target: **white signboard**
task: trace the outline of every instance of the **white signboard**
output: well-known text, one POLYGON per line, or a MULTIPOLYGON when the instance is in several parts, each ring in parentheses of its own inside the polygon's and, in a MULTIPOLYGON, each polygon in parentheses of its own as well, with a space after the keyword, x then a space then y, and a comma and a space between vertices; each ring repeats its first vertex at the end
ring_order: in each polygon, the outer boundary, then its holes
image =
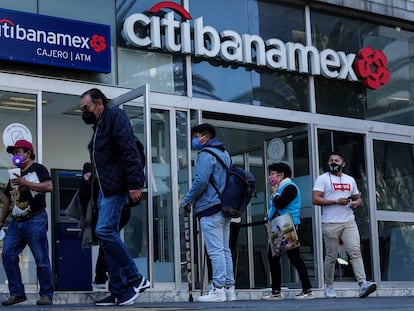
POLYGON ((10 124, 4 129, 3 134, 3 143, 5 147, 14 145, 16 141, 24 139, 30 142, 32 142, 32 135, 29 129, 24 125, 20 123, 13 123, 11 124, 10 124))

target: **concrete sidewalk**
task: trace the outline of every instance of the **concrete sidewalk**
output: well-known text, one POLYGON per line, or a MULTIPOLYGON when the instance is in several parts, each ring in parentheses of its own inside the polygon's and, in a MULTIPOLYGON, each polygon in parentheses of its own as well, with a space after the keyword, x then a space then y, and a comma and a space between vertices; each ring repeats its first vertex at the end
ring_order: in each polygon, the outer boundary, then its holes
MULTIPOLYGON (((233 302, 215 303, 208 303, 188 302, 188 291, 184 290, 168 290, 164 291, 160 290, 150 289, 141 294, 133 306, 120 307, 116 306, 112 307, 94 307, 94 301, 106 296, 108 292, 55 292, 52 306, 36 306, 36 300, 40 297, 33 292, 27 294, 28 300, 20 304, 7 307, 1 309, 22 310, 104 310, 110 311, 122 309, 143 310, 220 310, 231 309, 254 310, 269 310, 269 305, 277 304, 277 306, 298 309, 298 306, 303 306, 307 311, 314 310, 324 310, 326 305, 330 305, 332 309, 325 310, 381 310, 383 309, 370 309, 372 304, 381 307, 383 303, 376 302, 384 302, 384 306, 388 305, 391 310, 398 310, 390 306, 397 302, 410 307, 402 310, 414 310, 414 288, 387 288, 379 286, 378 290, 367 298, 363 299, 358 298, 358 288, 356 284, 351 287, 336 287, 337 295, 336 299, 325 299, 323 289, 313 289, 314 293, 315 299, 303 301, 294 300, 293 297, 301 291, 300 289, 281 289, 284 299, 280 301, 262 301, 261 297, 271 289, 240 290, 236 290, 237 300, 233 302), (336 309, 336 305, 342 306, 342 308, 336 309), (343 307, 349 304, 354 307, 343 307), (368 309, 365 304, 369 305, 368 309)), ((0 296, 0 301, 4 300, 9 296, 4 291, 0 296)), ((199 291, 193 291, 194 302, 199 295, 199 291)))
POLYGON ((286 299, 278 301, 248 300, 241 300, 229 302, 213 303, 166 302, 162 303, 158 302, 149 303, 137 301, 134 305, 121 307, 96 307, 92 304, 57 304, 49 306, 23 305, 17 305, 1 308, 5 310, 9 309, 19 311, 75 310, 82 311, 92 310, 105 311, 118 311, 124 309, 130 311, 144 310, 147 311, 173 311, 178 310, 193 311, 227 311, 231 310, 266 311, 278 309, 285 311, 295 310, 318 311, 339 311, 350 310, 363 311, 367 310, 378 311, 406 311, 414 309, 414 297, 374 297, 376 296, 363 299, 355 298, 317 299, 300 301, 291 299, 286 299))

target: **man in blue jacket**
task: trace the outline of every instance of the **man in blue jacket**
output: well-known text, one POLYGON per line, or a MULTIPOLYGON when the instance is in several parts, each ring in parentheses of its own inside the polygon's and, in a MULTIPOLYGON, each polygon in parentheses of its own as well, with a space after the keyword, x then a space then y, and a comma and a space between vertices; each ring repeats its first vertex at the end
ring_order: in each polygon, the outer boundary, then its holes
POLYGON ((226 184, 226 171, 213 155, 207 152, 202 152, 202 149, 206 148, 215 153, 220 157, 227 166, 230 166, 231 160, 229 154, 225 149, 224 144, 215 138, 216 134, 214 127, 209 124, 202 124, 195 126, 192 130, 192 147, 200 152, 198 154, 195 174, 191 189, 187 193, 184 197, 181 204, 184 208, 187 204, 193 203, 194 209, 194 213, 200 221, 200 226, 204 239, 206 245, 206 249, 212 263, 213 277, 213 289, 205 295, 199 297, 197 301, 204 302, 208 302, 231 301, 236 299, 234 284, 234 279, 232 257, 229 246, 230 226, 231 218, 226 217, 221 209, 221 202, 217 191, 214 189, 213 184, 222 192, 226 184))
POLYGON ((120 220, 121 211, 127 202, 137 203, 142 196, 141 189, 144 184, 145 178, 143 170, 143 164, 140 157, 131 125, 125 112, 118 108, 107 108, 108 99, 99 89, 94 88, 87 91, 81 95, 80 105, 82 113, 82 118, 86 124, 92 124, 94 130, 92 139, 88 146, 91 158, 93 177, 92 182, 97 182, 99 190, 98 199, 98 218, 95 231, 103 250, 111 282, 111 295, 95 302, 95 305, 102 306, 118 305, 122 306, 132 304, 142 291, 150 287, 149 281, 140 274, 128 250, 120 238, 118 228, 120 220))

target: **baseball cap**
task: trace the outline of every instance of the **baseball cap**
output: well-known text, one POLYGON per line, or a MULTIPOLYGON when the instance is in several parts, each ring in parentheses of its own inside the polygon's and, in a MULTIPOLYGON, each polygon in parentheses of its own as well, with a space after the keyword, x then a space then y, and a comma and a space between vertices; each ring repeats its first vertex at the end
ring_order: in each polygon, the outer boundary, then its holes
POLYGON ((32 154, 34 153, 33 147, 32 143, 26 140, 17 140, 14 145, 15 146, 8 146, 6 150, 7 150, 8 153, 13 153, 14 149, 19 148, 26 148, 30 150, 31 150, 32 154))

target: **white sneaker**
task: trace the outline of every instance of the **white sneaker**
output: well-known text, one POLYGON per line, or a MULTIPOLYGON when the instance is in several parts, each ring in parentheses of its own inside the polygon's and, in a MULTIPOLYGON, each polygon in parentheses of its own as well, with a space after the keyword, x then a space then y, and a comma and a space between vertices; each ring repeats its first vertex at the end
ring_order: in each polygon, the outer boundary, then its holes
POLYGON ((92 282, 91 286, 92 286, 93 291, 106 291, 106 283, 98 283, 92 282))
POLYGON ((223 288, 213 288, 215 289, 211 290, 204 295, 203 296, 199 296, 198 299, 199 302, 223 302, 227 300, 226 295, 225 289, 223 288))
POLYGON ((359 296, 360 298, 364 298, 366 297, 372 293, 376 290, 377 286, 375 282, 365 281, 360 286, 359 296))
POLYGON ((234 285, 232 286, 228 287, 230 288, 225 288, 225 292, 227 301, 232 301, 236 300, 235 286, 234 285))
POLYGON ((272 290, 272 291, 262 296, 262 299, 265 300, 282 300, 283 298, 281 292, 282 291, 276 291, 272 290))
POLYGON ((330 298, 336 298, 336 292, 333 286, 333 284, 329 284, 328 286, 327 284, 324 291, 325 297, 330 298))

